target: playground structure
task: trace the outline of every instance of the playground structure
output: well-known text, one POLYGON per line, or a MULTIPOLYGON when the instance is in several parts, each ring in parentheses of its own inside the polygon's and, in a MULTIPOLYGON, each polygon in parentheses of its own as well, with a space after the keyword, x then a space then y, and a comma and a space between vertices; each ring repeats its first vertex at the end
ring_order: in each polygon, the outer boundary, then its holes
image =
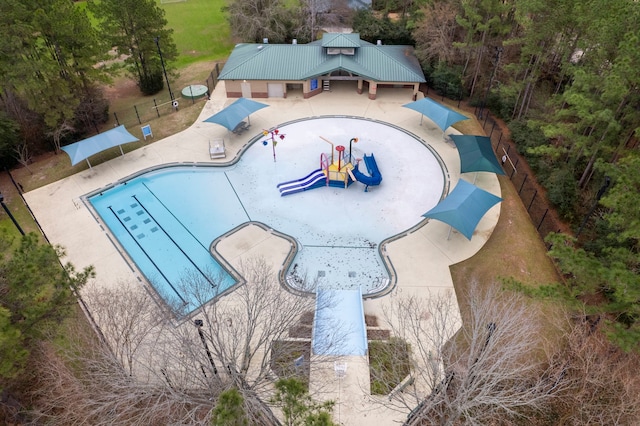
POLYGON ((368 176, 363 173, 359 171, 359 162, 357 162, 356 166, 351 172, 353 179, 365 184, 365 192, 367 192, 369 186, 374 186, 380 184, 382 180, 382 176, 378 168, 377 163, 373 154, 373 152, 370 156, 364 155, 363 159, 369 175, 368 176))
POLYGON ((348 188, 355 180, 365 184, 365 192, 368 191, 369 186, 379 185, 382 180, 382 176, 372 153, 369 157, 365 154, 363 158, 369 175, 362 173, 358 167, 361 159, 356 159, 354 166, 353 159, 352 144, 358 142, 358 138, 352 138, 349 142, 349 150, 348 155, 345 153, 346 147, 342 145, 334 146, 333 142, 321 136, 320 138, 331 145, 331 149, 330 160, 328 155, 323 152, 320 156, 320 167, 302 178, 280 183, 277 186, 282 196, 289 195, 300 192, 325 186, 348 188), (337 152, 337 156, 333 155, 337 152))

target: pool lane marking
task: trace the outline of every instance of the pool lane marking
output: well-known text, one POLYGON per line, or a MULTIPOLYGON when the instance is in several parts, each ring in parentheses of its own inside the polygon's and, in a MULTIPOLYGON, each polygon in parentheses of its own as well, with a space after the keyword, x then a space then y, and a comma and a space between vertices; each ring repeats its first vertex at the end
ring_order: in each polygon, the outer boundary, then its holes
POLYGON ((136 237, 134 237, 126 225, 122 221, 113 209, 111 205, 108 208, 113 214, 121 225, 150 261, 166 281, 176 294, 182 301, 185 305, 189 303, 181 296, 181 295, 172 284, 152 258, 149 255, 139 242, 136 237))
POLYGON ((142 182, 142 184, 147 190, 165 209, 183 228, 186 232, 190 234, 205 251, 208 251, 208 248, 202 244, 198 238, 176 217, 173 213, 160 199, 146 184, 147 183, 142 182))
POLYGON ((138 199, 136 195, 132 195, 132 199, 133 197, 145 211, 148 215, 163 232, 172 242, 183 254, 186 258, 198 271, 212 287, 212 288, 217 289, 218 287, 196 264, 186 253, 164 228, 155 218, 149 211, 142 202, 138 199))
POLYGON ((230 186, 237 198, 240 203, 242 208, 246 215, 248 219, 248 221, 251 221, 251 218, 244 205, 240 197, 230 179, 226 171, 224 174, 230 186))

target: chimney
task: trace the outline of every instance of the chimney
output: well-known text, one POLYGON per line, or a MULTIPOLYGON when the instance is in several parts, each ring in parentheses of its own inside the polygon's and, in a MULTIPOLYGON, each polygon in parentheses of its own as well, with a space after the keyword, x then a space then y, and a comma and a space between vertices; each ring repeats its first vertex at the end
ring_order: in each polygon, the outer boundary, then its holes
POLYGON ((268 38, 263 38, 263 44, 267 44, 269 43, 268 38))
POLYGON ((382 45, 382 40, 377 39, 379 40, 377 40, 377 45, 380 46, 382 45))
POLYGON ((293 39, 292 42, 293 45, 297 45, 297 39, 293 39))

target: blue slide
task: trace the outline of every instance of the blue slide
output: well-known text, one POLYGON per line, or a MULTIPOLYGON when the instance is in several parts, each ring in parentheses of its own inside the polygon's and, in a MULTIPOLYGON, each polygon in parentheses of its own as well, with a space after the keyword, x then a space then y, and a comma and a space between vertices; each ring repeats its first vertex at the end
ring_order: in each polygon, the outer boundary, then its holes
POLYGON ((356 179, 358 181, 366 185, 365 190, 366 192, 369 186, 374 186, 380 184, 382 180, 382 176, 379 170, 373 154, 369 156, 364 155, 364 161, 368 171, 369 176, 359 171, 358 164, 352 171, 352 173, 356 179))
POLYGON ((282 197, 283 196, 320 187, 326 185, 326 176, 322 169, 317 169, 306 176, 300 179, 284 182, 277 185, 282 197))

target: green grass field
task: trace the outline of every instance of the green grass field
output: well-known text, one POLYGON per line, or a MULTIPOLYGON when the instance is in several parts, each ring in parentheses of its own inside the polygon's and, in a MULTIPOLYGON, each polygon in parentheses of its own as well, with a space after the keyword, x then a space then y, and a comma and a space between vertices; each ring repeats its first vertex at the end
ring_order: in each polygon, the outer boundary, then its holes
POLYGON ((226 0, 189 0, 182 2, 163 4, 158 3, 166 12, 166 18, 168 22, 168 26, 174 30, 174 40, 179 52, 179 57, 175 64, 179 69, 186 65, 203 60, 219 60, 228 56, 233 48, 230 35, 230 28, 222 9, 226 4, 226 0))
MULTIPOLYGON (((225 0, 190 0, 174 3, 161 4, 160 0, 156 0, 158 5, 166 12, 165 17, 168 22, 168 27, 174 30, 173 38, 180 54, 174 65, 179 69, 193 63, 205 60, 220 60, 228 56, 232 50, 234 45, 231 40, 230 33, 230 28, 222 9, 227 4, 225 0)), ((77 7, 86 9, 86 2, 78 2, 77 7)))

